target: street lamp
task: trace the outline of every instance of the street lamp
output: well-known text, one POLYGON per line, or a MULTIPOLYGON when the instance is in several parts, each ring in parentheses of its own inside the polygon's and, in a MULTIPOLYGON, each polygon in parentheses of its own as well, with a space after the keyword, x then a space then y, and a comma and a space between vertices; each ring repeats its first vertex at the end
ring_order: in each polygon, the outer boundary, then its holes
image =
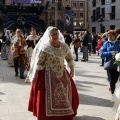
POLYGON ((102 34, 103 30, 102 32, 103 23, 104 19, 102 15, 101 15, 99 19, 100 27, 100 31, 102 34))
POLYGON ((57 23, 58 15, 58 0, 55 0, 55 27, 57 27, 57 23))

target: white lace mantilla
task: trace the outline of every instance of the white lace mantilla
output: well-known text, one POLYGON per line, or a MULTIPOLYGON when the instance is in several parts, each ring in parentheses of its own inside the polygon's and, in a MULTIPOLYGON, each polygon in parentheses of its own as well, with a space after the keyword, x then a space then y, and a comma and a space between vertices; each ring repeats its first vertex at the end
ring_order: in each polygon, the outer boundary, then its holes
POLYGON ((26 39, 26 40, 30 40, 30 41, 34 40, 38 40, 40 37, 36 35, 36 38, 33 38, 32 35, 29 35, 26 39))

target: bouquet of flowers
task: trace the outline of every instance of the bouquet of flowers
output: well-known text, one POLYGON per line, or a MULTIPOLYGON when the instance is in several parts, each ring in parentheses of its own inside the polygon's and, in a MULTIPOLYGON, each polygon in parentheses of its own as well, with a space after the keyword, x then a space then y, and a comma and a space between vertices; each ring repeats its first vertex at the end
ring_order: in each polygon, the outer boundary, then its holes
POLYGON ((118 66, 119 68, 120 66, 120 53, 117 53, 115 56, 115 62, 118 66))
MULTIPOLYGON (((118 72, 120 72, 120 53, 117 53, 115 56, 115 62, 118 66, 118 70, 117 68, 118 72)), ((120 75, 119 77, 119 82, 120 80, 120 75)))
MULTIPOLYGON (((120 110, 118 108, 120 104, 120 83, 118 83, 116 86, 115 92, 114 93, 114 97, 113 95, 114 99, 114 103, 113 110, 118 110, 116 109, 120 110)), ((118 66, 117 72, 118 70, 119 73, 119 80, 120 82, 120 53, 117 53, 115 56, 115 62, 118 66)), ((118 115, 117 113, 116 115, 118 115)), ((117 112, 118 114, 118 111, 117 112)), ((116 117, 117 119, 117 116, 116 117)))

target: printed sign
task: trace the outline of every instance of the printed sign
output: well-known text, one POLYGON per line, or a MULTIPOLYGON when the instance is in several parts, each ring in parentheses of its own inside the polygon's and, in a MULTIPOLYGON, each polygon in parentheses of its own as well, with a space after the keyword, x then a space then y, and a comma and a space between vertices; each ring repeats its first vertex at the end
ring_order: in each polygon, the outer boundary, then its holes
POLYGON ((65 13, 65 31, 73 31, 74 30, 73 21, 73 17, 74 13, 73 10, 66 10, 65 13))
POLYGON ((12 4, 13 2, 19 4, 17 3, 24 4, 32 4, 37 3, 41 3, 41 0, 11 0, 12 4))
POLYGON ((105 0, 105 11, 106 15, 108 13, 110 13, 111 0, 105 0))
POLYGON ((39 15, 31 15, 33 16, 29 15, 12 15, 2 14, 3 22, 3 24, 4 28, 9 29, 12 27, 16 26, 17 27, 26 27, 27 26, 37 28, 39 24, 39 15))

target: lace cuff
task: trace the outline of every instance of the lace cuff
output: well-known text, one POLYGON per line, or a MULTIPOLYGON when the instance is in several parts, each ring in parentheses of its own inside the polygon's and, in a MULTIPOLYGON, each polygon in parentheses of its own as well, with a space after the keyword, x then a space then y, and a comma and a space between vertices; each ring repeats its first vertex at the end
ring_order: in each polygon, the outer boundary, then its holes
POLYGON ((70 51, 68 49, 68 51, 65 58, 67 62, 69 67, 70 67, 70 70, 74 72, 74 64, 72 56, 70 51))
POLYGON ((43 70, 43 66, 39 65, 37 65, 36 70, 41 71, 39 70, 43 70))
POLYGON ((70 70, 73 76, 74 74, 74 66, 72 66, 74 65, 70 66, 70 70))

